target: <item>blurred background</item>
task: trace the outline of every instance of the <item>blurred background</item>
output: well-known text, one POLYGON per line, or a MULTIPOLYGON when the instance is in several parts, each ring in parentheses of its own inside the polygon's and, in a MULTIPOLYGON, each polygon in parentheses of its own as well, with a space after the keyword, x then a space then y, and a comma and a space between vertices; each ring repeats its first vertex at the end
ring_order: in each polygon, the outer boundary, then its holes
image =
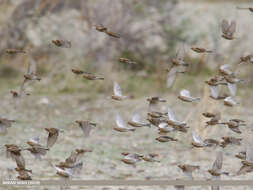
MULTIPOLYGON (((139 111, 145 120, 147 108, 147 97, 160 96, 168 101, 161 109, 166 110, 168 105, 173 107, 179 119, 189 122, 190 128, 198 131, 203 138, 211 137, 218 139, 222 136, 235 134, 224 128, 214 127, 210 129, 204 129, 205 120, 200 113, 218 109, 222 111, 222 119, 227 120, 233 117, 247 120, 247 128, 251 131, 253 119, 251 106, 253 102, 251 98, 253 77, 253 64, 246 64, 239 68, 240 78, 244 79, 245 83, 239 86, 237 99, 241 106, 234 108, 225 108, 222 102, 211 100, 209 90, 204 81, 216 74, 219 66, 228 63, 234 66, 238 65, 241 57, 252 53, 253 29, 252 23, 253 13, 247 10, 237 10, 236 7, 252 7, 251 1, 201 0, 46 0, 0 0, 0 78, 1 116, 18 121, 6 136, 2 136, 0 140, 1 144, 11 143, 18 144, 24 144, 30 138, 40 134, 45 141, 46 135, 43 127, 58 127, 67 131, 59 140, 59 144, 55 146, 53 150, 48 153, 48 159, 55 163, 66 158, 74 148, 81 147, 93 148, 94 152, 86 157, 86 170, 82 174, 82 178, 90 178, 97 177, 104 178, 116 176, 139 178, 150 176, 165 176, 171 178, 179 177, 183 175, 174 165, 172 170, 162 166, 174 163, 193 163, 205 165, 207 169, 215 157, 217 151, 211 150, 201 152, 193 150, 188 151, 192 133, 175 135, 183 140, 187 136, 189 140, 178 145, 169 145, 172 149, 166 144, 155 142, 156 130, 149 131, 145 129, 141 129, 134 134, 119 134, 111 130, 115 124, 114 115, 120 112, 126 120, 130 120, 134 111, 139 111), (31 96, 25 98, 20 107, 14 109, 10 90, 18 90, 21 84, 29 62, 29 57, 23 54, 9 55, 4 52, 8 48, 23 49, 29 51, 30 56, 37 62, 39 76, 43 79, 28 86, 31 96), (161 163, 150 165, 143 163, 140 167, 147 171, 136 173, 134 169, 124 165, 119 160, 122 151, 156 152, 161 153, 161 163), (171 65, 170 60, 183 44, 185 51, 185 59, 190 65, 187 73, 179 76, 171 89, 166 88, 167 73, 166 69, 171 65), (89 139, 83 139, 80 133, 80 129, 73 122, 78 119, 87 119, 98 123, 98 127, 89 139), (239 38, 231 41, 221 38, 221 19, 236 20, 237 26, 235 36, 239 38), (118 103, 111 100, 113 81, 117 81, 120 85, 124 94, 133 95, 134 99, 118 103), (200 103, 196 104, 181 103, 177 98, 179 91, 184 88, 190 90, 194 96, 202 97, 200 103), (71 73, 71 68, 78 68, 104 77, 105 81, 88 81, 71 73), (104 25, 112 31, 120 35, 120 39, 113 38, 95 30, 95 25, 104 25), (56 39, 69 40, 73 44, 71 49, 59 48, 53 45, 51 41, 56 39), (211 54, 198 54, 189 49, 194 46, 202 47, 216 52, 211 54), (121 57, 128 58, 138 63, 134 65, 128 65, 117 61, 121 57), (185 160, 180 160, 184 154, 185 160)), ((54 175, 54 170, 45 162, 41 165, 31 166, 39 170, 34 172, 35 180, 54 175)), ((236 159, 236 168, 231 168, 231 163, 235 163, 234 154, 241 149, 228 149, 225 167, 233 173, 239 168, 240 162, 236 159)), ((3 170, 2 175, 15 175, 9 168, 14 165, 9 159, 10 167, 5 165, 7 159, 3 159, 0 163, 3 170)), ((25 154, 26 159, 32 164, 34 159, 29 153, 25 154)), ((251 137, 249 133, 243 133, 241 137, 251 137)), ((199 174, 200 178, 205 174, 199 174)))

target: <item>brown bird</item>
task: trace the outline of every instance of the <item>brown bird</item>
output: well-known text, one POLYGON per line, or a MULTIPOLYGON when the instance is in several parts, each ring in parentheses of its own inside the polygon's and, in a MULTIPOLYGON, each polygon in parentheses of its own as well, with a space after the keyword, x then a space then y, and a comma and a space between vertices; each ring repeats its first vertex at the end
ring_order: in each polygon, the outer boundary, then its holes
POLYGON ((13 125, 11 124, 17 121, 13 120, 10 120, 6 118, 0 118, 0 132, 5 135, 6 133, 7 135, 7 128, 9 128, 13 125))
POLYGON ((207 118, 211 118, 215 117, 216 114, 215 113, 205 112, 201 114, 203 115, 203 116, 207 118))
POLYGON ((8 158, 10 156, 16 163, 18 168, 23 169, 25 169, 25 160, 21 153, 22 150, 25 150, 23 149, 21 149, 21 148, 14 144, 5 144, 6 150, 6 154, 8 158))
POLYGON ((79 69, 73 69, 72 67, 72 72, 77 75, 81 75, 85 72, 79 69))
POLYGON ((210 119, 212 120, 207 121, 206 123, 206 127, 215 125, 220 124, 219 121, 221 118, 221 113, 218 111, 217 110, 214 114, 216 115, 210 119))
POLYGON ((129 60, 131 59, 124 58, 119 58, 119 62, 123 63, 132 64, 138 64, 134 61, 129 60))
POLYGON ((193 173, 195 171, 200 169, 200 166, 192 165, 185 164, 183 165, 178 165, 178 167, 182 170, 184 174, 191 178, 193 180, 192 172, 193 173))
POLYGON ((84 72, 83 74, 83 78, 90 80, 104 80, 104 78, 103 77, 99 77, 91 73, 84 72))
POLYGON ((218 140, 217 140, 209 138, 205 139, 203 142, 207 145, 205 146, 210 147, 215 146, 215 147, 221 144, 220 143, 218 140))
POLYGON ((222 37, 228 40, 232 40, 235 39, 234 34, 236 30, 236 22, 234 20, 229 24, 227 20, 225 19, 223 19, 222 22, 221 26, 222 28, 222 37))
POLYGON ((207 84, 208 84, 209 87, 211 92, 211 96, 210 97, 214 99, 221 99, 224 98, 219 95, 220 90, 219 85, 227 85, 226 83, 222 82, 224 78, 225 77, 216 76, 204 82, 207 84))
POLYGON ((72 45, 70 41, 64 40, 52 40, 52 43, 58 47, 65 48, 71 48, 72 45))
POLYGON ((110 31, 106 30, 105 33, 109 36, 116 38, 120 38, 120 35, 110 31))
POLYGON ((113 91, 114 93, 112 96, 111 95, 112 99, 119 101, 123 100, 129 97, 126 96, 123 96, 122 91, 121 93, 121 89, 118 83, 116 82, 114 82, 114 87, 113 91))
POLYGON ((175 131, 175 129, 167 124, 166 122, 160 122, 157 127, 158 127, 159 133, 160 134, 168 133, 174 131, 175 131))
POLYGON ((168 70, 167 68, 168 74, 167 83, 167 87, 170 88, 173 84, 176 78, 176 75, 179 73, 185 73, 186 69, 184 68, 189 66, 189 64, 184 61, 184 48, 182 47, 181 46, 177 52, 176 57, 172 58, 171 61, 172 64, 170 68, 168 70), (181 68, 183 67, 184 69, 181 68))
POLYGON ((136 163, 141 161, 143 156, 144 155, 140 155, 136 153, 127 153, 125 152, 121 154, 125 157, 121 159, 122 162, 126 164, 131 165, 134 167, 136 167, 136 163))
POLYGON ((18 173, 19 175, 17 177, 18 179, 23 180, 32 180, 32 179, 28 172, 32 173, 32 171, 30 170, 18 168, 15 168, 15 169, 18 173))
POLYGON ((36 80, 39 81, 42 79, 38 77, 36 73, 37 73, 37 65, 35 61, 30 57, 30 62, 29 62, 27 74, 24 75, 25 80, 24 81, 24 85, 23 83, 24 87, 28 81, 36 80))
POLYGON ((104 32, 107 31, 107 28, 102 25, 95 25, 95 29, 100 32, 104 32))
POLYGON ((234 156, 242 160, 246 160, 246 151, 241 151, 243 152, 240 152, 234 156))
POLYGON ((5 52, 9 54, 11 54, 24 53, 25 55, 26 51, 19 49, 6 49, 5 52))
POLYGON ((208 170, 209 173, 216 178, 223 174, 225 175, 229 175, 228 172, 221 172, 223 161, 223 153, 224 152, 221 151, 217 152, 216 160, 214 162, 211 169, 208 170))
POLYGON ((135 128, 129 128, 125 122, 119 114, 116 116, 116 124, 117 126, 113 128, 115 130, 119 132, 122 132, 135 131, 135 128))
POLYGON ((189 91, 184 89, 180 91, 180 95, 178 97, 179 99, 185 102, 193 102, 198 101, 201 99, 198 97, 192 97, 189 91))
POLYGON ((157 96, 152 97, 148 98, 147 97, 147 101, 149 102, 149 109, 148 107, 149 112, 154 112, 158 111, 158 107, 159 103, 167 102, 166 101, 166 100, 161 98, 157 96))
POLYGON ((75 121, 79 126, 83 132, 84 136, 87 137, 88 137, 93 127, 96 127, 97 124, 86 120, 87 121, 82 121, 78 120, 76 121, 75 121))
POLYGON ((176 141, 178 141, 178 140, 172 137, 168 136, 160 136, 156 138, 157 141, 162 142, 176 141))
POLYGON ((253 63, 253 56, 251 53, 250 55, 242 56, 240 58, 240 63, 238 64, 247 63, 253 63))
POLYGON ((246 159, 241 161, 242 165, 238 172, 237 171, 237 175, 239 175, 248 173, 253 172, 253 154, 252 145, 247 142, 246 143, 246 159))
POLYGON ((222 124, 227 125, 229 129, 230 129, 235 132, 239 134, 241 134, 241 132, 239 128, 239 126, 245 126, 246 124, 245 125, 244 121, 236 119, 232 119, 227 122, 219 123, 222 124))
POLYGON ((243 139, 242 138, 238 138, 227 136, 226 137, 222 137, 223 140, 220 145, 223 149, 224 148, 229 144, 237 145, 241 145, 241 142, 239 142, 243 139))
POLYGON ((206 48, 196 47, 192 47, 191 49, 196 52, 199 53, 211 53, 214 51, 208 50, 204 49, 206 48))
POLYGON ((116 38, 120 38, 119 34, 113 33, 115 32, 108 31, 108 28, 103 26, 102 24, 100 25, 95 25, 95 29, 100 32, 104 32, 105 33, 109 36, 116 38))
POLYGON ((253 7, 245 7, 247 8, 243 7, 244 8, 240 7, 236 7, 237 9, 242 10, 250 10, 248 11, 253 12, 253 7))
POLYGON ((47 144, 47 148, 51 148, 55 143, 58 137, 59 133, 59 132, 63 132, 63 131, 56 128, 45 128, 45 130, 49 133, 48 135, 47 144))
POLYGON ((180 131, 185 133, 187 132, 187 128, 186 125, 188 125, 184 122, 179 121, 177 120, 173 111, 169 106, 168 108, 168 117, 166 121, 169 124, 167 125, 171 125, 175 130, 180 131))
POLYGON ((193 130, 192 133, 193 140, 192 145, 197 148, 207 147, 206 146, 208 145, 204 143, 204 142, 197 132, 193 130))
POLYGON ((150 153, 150 154, 145 155, 141 158, 145 161, 148 162, 160 162, 160 161, 155 159, 155 157, 158 157, 159 155, 154 153, 150 153))
POLYGON ((243 82, 243 80, 236 78, 235 74, 234 73, 230 75, 225 75, 224 77, 227 83, 228 88, 231 95, 234 96, 236 95, 237 87, 237 83, 239 83, 243 82))
POLYGON ((45 156, 47 152, 48 150, 49 152, 49 148, 46 148, 39 144, 39 137, 36 137, 31 139, 26 143, 31 146, 25 150, 31 151, 29 152, 35 156, 35 159, 37 159, 41 160, 41 156, 45 156))
POLYGON ((134 114, 132 118, 132 121, 130 121, 127 123, 133 127, 150 127, 150 123, 144 123, 141 121, 141 117, 137 112, 135 113, 134 114))
POLYGON ((227 96, 224 100, 224 105, 229 106, 227 107, 232 107, 238 105, 239 103, 234 100, 230 95, 228 98, 227 96))

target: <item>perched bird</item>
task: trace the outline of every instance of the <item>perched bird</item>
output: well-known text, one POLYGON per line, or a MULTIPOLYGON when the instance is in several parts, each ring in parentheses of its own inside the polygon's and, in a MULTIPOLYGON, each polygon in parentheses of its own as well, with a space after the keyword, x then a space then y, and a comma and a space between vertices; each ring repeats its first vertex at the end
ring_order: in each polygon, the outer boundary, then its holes
POLYGON ((225 19, 223 19, 222 22, 221 26, 222 28, 222 37, 228 40, 232 40, 235 39, 234 34, 236 30, 236 22, 233 20, 229 25, 229 22, 225 19))
POLYGON ((24 53, 25 55, 26 51, 19 49, 6 49, 5 52, 9 54, 11 54, 24 53))
POLYGON ((51 148, 55 143, 58 137, 59 133, 60 132, 64 132, 56 128, 45 128, 45 130, 49 133, 48 135, 47 144, 47 148, 51 148))
POLYGON ((141 161, 143 157, 143 155, 141 155, 134 153, 127 153, 125 152, 121 154, 125 157, 121 159, 122 162, 126 164, 131 165, 134 167, 136 167, 136 163, 141 161))
POLYGON ((58 47, 65 48, 71 48, 72 45, 70 41, 64 40, 52 40, 52 43, 58 47))
POLYGON ((201 99, 198 97, 192 97, 189 91, 184 89, 180 91, 180 95, 177 97, 181 100, 187 102, 193 102, 198 101, 201 99))
POLYGON ((234 100, 233 99, 230 95, 228 98, 227 96, 224 100, 224 105, 231 107, 238 105, 239 103, 234 100))
POLYGON ((241 145, 242 138, 236 138, 234 137, 226 136, 221 138, 224 140, 221 142, 220 146, 224 148, 229 144, 237 145, 241 145))
POLYGON ((240 175, 248 173, 253 172, 253 152, 252 145, 247 142, 246 143, 246 159, 241 161, 242 165, 238 172, 237 171, 237 175, 240 175))
POLYGON ((193 146, 198 148, 205 147, 208 145, 204 143, 204 142, 197 132, 193 130, 192 133, 193 140, 192 144, 193 146))
POLYGON ((134 61, 129 60, 131 59, 124 58, 119 58, 119 62, 123 63, 132 64, 138 64, 134 61))
POLYGON ((161 98, 157 96, 155 96, 153 97, 147 98, 147 100, 149 103, 149 104, 148 108, 149 112, 154 112, 158 111, 158 104, 161 103, 166 102, 166 100, 161 98))
POLYGON ((239 126, 245 126, 246 124, 245 125, 244 121, 236 119, 231 119, 227 122, 223 122, 219 124, 222 124, 227 125, 229 129, 230 129, 235 132, 239 134, 241 134, 241 132, 239 128, 239 126))
POLYGON ((193 47, 191 48, 194 52, 201 53, 211 53, 214 51, 208 50, 204 49, 206 48, 197 47, 193 47))
POLYGON ((123 121, 122 117, 118 114, 116 117, 116 124, 117 126, 113 128, 115 130, 119 132, 122 132, 135 131, 135 128, 130 128, 126 125, 128 124, 124 122, 126 121, 123 121))
POLYGON ((95 128, 97 124, 86 120, 87 121, 76 120, 75 122, 77 123, 83 132, 84 136, 87 137, 89 136, 90 132, 94 126, 95 128))
POLYGON ((168 107, 168 117, 166 121, 168 124, 172 126, 175 130, 180 131, 185 133, 187 132, 187 128, 186 125, 188 125, 184 122, 183 122, 176 120, 175 114, 174 113, 170 107, 168 107))
POLYGON ((145 161, 148 162, 160 162, 160 161, 155 159, 155 157, 158 157, 159 155, 154 153, 150 153, 150 154, 145 155, 141 158, 145 161))
POLYGON ((13 125, 11 124, 17 121, 13 120, 10 120, 6 118, 0 118, 0 133, 5 134, 3 135, 7 134, 7 128, 9 128, 13 125))
POLYGON ((114 87, 113 92, 115 93, 111 96, 112 98, 112 99, 120 101, 121 100, 123 100, 127 98, 127 96, 123 96, 121 90, 121 89, 118 83, 116 82, 114 82, 114 87))
POLYGON ((193 173, 195 171, 200 169, 200 166, 192 165, 185 164, 183 165, 178 165, 178 166, 183 172, 183 173, 189 177, 190 177, 191 180, 193 180, 192 172, 193 173))
POLYGON ((190 65, 184 61, 184 49, 182 46, 177 52, 176 57, 172 58, 171 61, 172 65, 171 66, 167 71, 168 71, 167 86, 169 89, 172 86, 175 80, 177 74, 180 73, 184 73, 185 71, 185 69, 182 70, 181 66, 182 67, 187 67, 190 65))
POLYGON ((243 7, 236 7, 237 9, 242 10, 250 10, 248 11, 253 12, 253 7, 245 7, 247 8, 243 7))
POLYGON ((130 121, 127 123, 133 127, 150 127, 150 123, 143 123, 141 120, 141 119, 140 115, 136 112, 136 114, 135 112, 132 118, 132 121, 130 121))
POLYGON ((36 159, 42 160, 41 159, 42 154, 44 157, 46 154, 48 150, 49 152, 49 148, 47 148, 43 147, 40 143, 39 145, 39 137, 34 137, 36 138, 32 138, 26 143, 31 146, 25 150, 31 151, 29 152, 35 156, 35 160, 36 159))
POLYGON ((157 141, 162 142, 176 141, 178 141, 178 140, 172 137, 168 136, 160 136, 156 138, 157 141))

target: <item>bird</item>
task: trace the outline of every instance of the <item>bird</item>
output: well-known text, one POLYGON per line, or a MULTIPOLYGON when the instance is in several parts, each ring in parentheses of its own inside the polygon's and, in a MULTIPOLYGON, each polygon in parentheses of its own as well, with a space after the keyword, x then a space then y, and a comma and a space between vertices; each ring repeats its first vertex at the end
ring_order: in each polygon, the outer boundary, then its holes
POLYGON ((253 63, 253 55, 252 54, 248 54, 250 55, 242 56, 240 58, 240 63, 238 64, 247 63, 253 63))
MULTIPOLYGON (((208 170, 209 174, 211 174, 214 180, 216 179, 220 179, 220 177, 223 173, 225 175, 229 175, 229 173, 227 172, 221 172, 223 161, 223 153, 222 151, 218 151, 216 157, 216 158, 213 164, 211 169, 208 170)), ((211 188, 213 190, 219 190, 219 186, 217 185, 212 185, 211 188)))
POLYGON ((242 160, 246 160, 246 151, 242 151, 238 153, 234 156, 242 160))
POLYGON ((132 64, 137 64, 137 62, 131 60, 126 58, 119 58, 119 62, 123 63, 132 64))
POLYGON ((214 116, 210 118, 212 119, 206 122, 206 127, 215 125, 219 124, 219 122, 221 118, 221 112, 220 111, 216 111, 212 114, 214 114, 214 116))
POLYGON ((224 148, 229 144, 238 145, 238 146, 241 145, 242 138, 237 138, 229 136, 224 136, 226 137, 222 137, 222 141, 223 140, 220 144, 221 147, 224 148))
POLYGON ((210 50, 206 50, 205 48, 197 47, 193 47, 191 48, 194 52, 201 53, 211 53, 214 51, 210 50))
POLYGON ((71 48, 72 46, 71 42, 66 40, 62 40, 56 39, 57 40, 52 40, 52 43, 58 47, 65 48, 71 48))
POLYGON ((237 133, 240 134, 242 133, 239 128, 239 126, 244 126, 246 125, 243 120, 235 119, 231 119, 227 122, 223 122, 219 124, 223 124, 228 126, 228 128, 237 133))
POLYGON ((74 74, 79 75, 81 75, 85 72, 83 70, 72 68, 71 70, 74 74))
POLYGON ((125 122, 119 114, 117 114, 116 119, 116 127, 112 128, 115 130, 119 132, 122 132, 135 131, 135 128, 129 128, 125 122))
POLYGON ((242 165, 238 172, 237 171, 237 175, 240 175, 248 173, 253 172, 253 154, 252 145, 246 141, 246 159, 241 161, 242 165))
POLYGON ((150 127, 150 123, 144 123, 141 121, 141 117, 140 117, 139 113, 136 112, 136 114, 135 112, 132 118, 132 121, 128 121, 128 124, 132 126, 133 127, 150 127))
POLYGON ((95 25, 95 29, 100 32, 105 32, 107 30, 106 26, 105 28, 102 24, 98 25, 95 25))
POLYGON ((75 149, 75 151, 72 151, 70 156, 64 160, 66 161, 64 162, 62 162, 65 167, 70 167, 75 166, 73 165, 80 161, 83 156, 86 152, 92 152, 92 150, 88 149, 75 149))
POLYGON ((24 87, 28 81, 32 81, 36 80, 39 81, 42 79, 38 77, 37 74, 37 64, 34 59, 30 57, 29 65, 28 66, 28 70, 26 74, 24 76, 25 80, 24 78, 24 87))
POLYGON ((163 122, 159 123, 157 127, 158 127, 159 133, 160 134, 168 133, 174 131, 175 131, 175 129, 167 124, 166 122, 163 122))
POLYGON ((8 158, 10 156, 16 163, 18 168, 25 169, 25 160, 21 153, 22 150, 25 150, 23 149, 18 146, 14 144, 5 144, 6 150, 6 154, 8 158))
POLYGON ((45 129, 48 133, 47 144, 47 148, 51 148, 56 142, 59 134, 59 132, 63 132, 63 131, 56 128, 45 128, 45 129))
POLYGON ((82 73, 83 78, 90 80, 104 80, 104 78, 103 77, 99 77, 91 73, 84 72, 83 75, 82 73))
POLYGON ((219 85, 226 85, 226 83, 222 82, 224 78, 225 77, 220 77, 216 76, 204 82, 207 84, 208 84, 209 87, 211 92, 211 96, 210 97, 214 99, 223 99, 225 98, 219 95, 220 90, 219 85))
POLYGON ((183 173, 189 177, 190 177, 191 180, 193 180, 192 172, 193 173, 195 171, 200 169, 200 166, 194 165, 185 164, 181 164, 177 166, 183 171, 183 173))
POLYGON ((154 153, 150 153, 145 155, 141 158, 145 161, 148 162, 160 162, 160 161, 155 159, 155 157, 158 157, 159 155, 154 153))
POLYGON ((7 128, 9 128, 13 125, 11 124, 17 121, 14 120, 12 120, 5 118, 1 118, 0 116, 0 132, 5 135, 7 134, 7 128))
POLYGON ((183 122, 176 120, 176 119, 175 115, 173 111, 169 106, 168 109, 168 117, 166 121, 168 124, 172 126, 175 130, 180 131, 185 133, 187 132, 187 128, 186 125, 188 125, 184 122, 183 122))
POLYGON ((209 138, 208 138, 203 141, 206 145, 208 147, 212 147, 212 146, 216 147, 221 144, 220 143, 218 140, 217 140, 209 138))
POLYGON ((234 34, 236 30, 236 23, 233 19, 233 21, 231 21, 230 25, 229 22, 225 19, 223 19, 222 22, 221 26, 222 28, 222 34, 223 32, 222 36, 224 39, 231 40, 235 39, 234 34))
POLYGON ((5 52, 9 54, 16 54, 21 53, 26 54, 26 51, 25 51, 21 49, 6 49, 5 52))
POLYGON ((39 145, 39 137, 34 137, 36 138, 32 138, 26 143, 31 146, 30 147, 25 149, 31 152, 30 153, 34 155, 35 157, 35 159, 37 159, 41 160, 41 156, 45 156, 47 152, 48 150, 49 152, 49 148, 47 148, 43 147, 40 143, 39 145))
POLYGON ((231 66, 230 64, 224 64, 220 66, 218 72, 219 70, 219 74, 224 77, 225 76, 229 75, 233 75, 233 71, 230 70, 231 66))
POLYGON ((120 38, 120 35, 110 31, 108 31, 108 28, 103 26, 102 24, 98 25, 95 25, 95 29, 100 32, 102 32, 108 35, 109 36, 116 38, 120 38))
POLYGON ((95 127, 96 127, 97 124, 96 123, 85 120, 86 121, 79 120, 74 121, 78 124, 82 131, 83 131, 84 137, 89 137, 91 130, 95 127))
POLYGON ((147 100, 149 103, 148 108, 149 112, 154 112, 158 111, 158 107, 159 103, 163 103, 167 101, 166 100, 161 98, 157 96, 152 96, 154 97, 147 98, 147 100))
POLYGON ((189 91, 184 89, 180 91, 180 95, 178 97, 179 99, 185 102, 193 102, 198 101, 201 99, 198 97, 192 97, 189 91))
POLYGON ((227 96, 224 100, 224 105, 231 107, 238 105, 239 103, 234 100, 230 95, 228 98, 227 96))
POLYGON ((116 82, 114 82, 114 86, 113 90, 114 94, 110 97, 112 97, 112 99, 119 101, 123 100, 129 97, 123 95, 121 91, 121 89, 118 83, 116 82))
POLYGON ((18 173, 19 175, 16 177, 20 180, 32 180, 32 179, 28 172, 32 173, 32 171, 30 170, 19 168, 15 168, 15 169, 18 173))
POLYGON ((106 30, 105 33, 109 36, 116 38, 120 38, 120 35, 115 33, 115 32, 110 31, 106 30))
POLYGON ((136 153, 132 153, 125 152, 121 153, 124 157, 121 159, 122 162, 126 164, 131 165, 134 167, 136 167, 136 163, 141 161, 143 156, 144 155, 140 155, 136 153))
POLYGON ((236 95, 237 87, 237 83, 240 83, 244 81, 244 80, 239 79, 235 77, 234 73, 233 73, 229 75, 225 75, 224 77, 227 83, 228 88, 231 95, 231 96, 235 96, 236 95))
POLYGON ((182 66, 184 68, 189 66, 189 64, 184 61, 184 48, 182 47, 180 47, 177 52, 175 57, 171 59, 171 60, 172 65, 171 66, 168 70, 167 68, 168 73, 167 84, 167 88, 170 88, 173 84, 176 78, 176 75, 179 73, 185 73, 185 69, 182 70, 182 66))
POLYGON ((236 7, 237 9, 242 10, 250 10, 248 11, 253 12, 253 7, 236 7))
POLYGON ((178 141, 178 140, 172 137, 163 135, 164 136, 160 136, 156 138, 157 141, 162 142, 176 141, 178 141))
POLYGON ((192 145, 195 147, 200 148, 205 147, 208 145, 205 143, 204 142, 197 132, 194 130, 193 129, 192 134, 193 140, 192 145))

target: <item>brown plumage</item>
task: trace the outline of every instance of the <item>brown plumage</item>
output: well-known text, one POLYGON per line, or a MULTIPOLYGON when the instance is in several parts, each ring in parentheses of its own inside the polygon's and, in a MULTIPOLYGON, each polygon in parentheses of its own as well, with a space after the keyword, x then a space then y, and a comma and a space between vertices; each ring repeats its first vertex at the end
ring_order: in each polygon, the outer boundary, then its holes
POLYGON ((227 136, 226 137, 222 137, 223 141, 221 142, 220 146, 224 148, 229 144, 237 145, 241 145, 242 138, 238 138, 227 136))
POLYGON ((72 45, 70 41, 64 40, 52 40, 52 43, 58 47, 65 48, 71 48, 72 45))
POLYGON ((236 22, 234 20, 229 24, 227 20, 225 19, 223 19, 222 22, 221 26, 222 28, 222 37, 228 40, 232 40, 235 39, 234 34, 236 30, 236 22))
POLYGON ((79 126, 83 132, 84 136, 87 137, 89 136, 92 129, 92 128, 96 127, 97 124, 86 120, 87 121, 76 120, 78 121, 75 121, 79 126))
POLYGON ((11 54, 24 53, 25 55, 26 51, 19 49, 6 49, 5 52, 9 54, 11 54))
POLYGON ((59 129, 55 128, 45 128, 45 130, 49 133, 48 136, 47 143, 47 147, 50 148, 54 145, 57 140, 59 133, 59 129))
POLYGON ((183 165, 178 165, 178 166, 183 172, 183 173, 192 179, 193 179, 192 173, 196 170, 199 170, 200 168, 200 166, 192 165, 185 164, 183 165))
POLYGON ((208 50, 204 49, 206 48, 196 47, 192 47, 191 49, 196 52, 199 53, 211 53, 214 51, 208 50))

